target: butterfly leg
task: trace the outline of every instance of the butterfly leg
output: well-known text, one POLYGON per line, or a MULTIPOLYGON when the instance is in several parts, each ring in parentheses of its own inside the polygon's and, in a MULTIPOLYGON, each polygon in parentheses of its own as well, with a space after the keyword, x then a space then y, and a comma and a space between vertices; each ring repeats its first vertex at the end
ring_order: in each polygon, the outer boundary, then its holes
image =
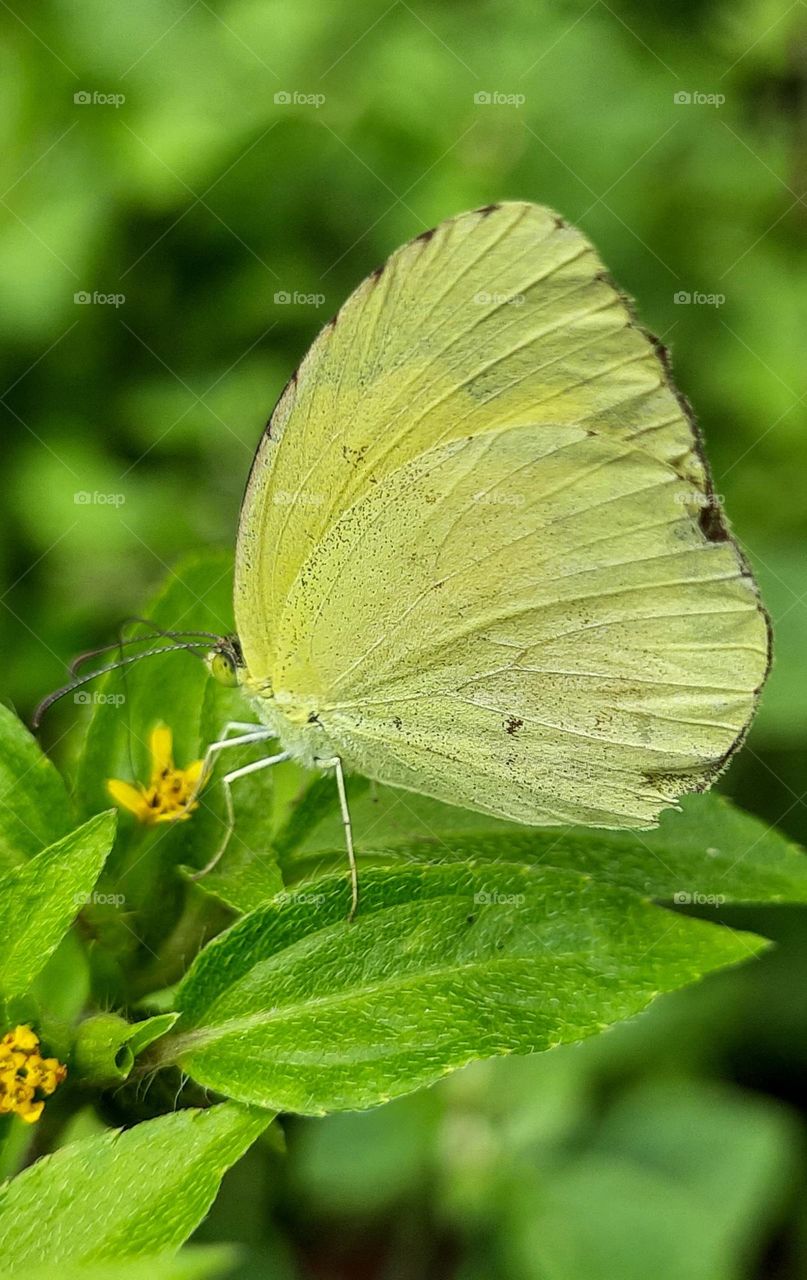
MULTIPOLYGON (((215 854, 204 867, 192 875, 191 879, 198 880, 210 872, 217 864, 227 848, 235 826, 235 819, 231 791, 231 783, 241 777, 289 759, 289 752, 280 752, 273 756, 264 758, 230 772, 222 778, 227 816, 227 821, 224 839, 215 854)), ((200 786, 208 775, 213 760, 218 753, 228 748, 261 742, 274 736, 270 730, 262 726, 248 725, 237 722, 229 722, 223 729, 224 736, 233 728, 246 728, 252 731, 230 738, 225 737, 209 746, 205 754, 200 786)))
POLYGON ((201 778, 203 782, 207 777, 214 758, 219 752, 230 747, 238 746, 261 741, 275 736, 266 726, 246 722, 230 721, 223 726, 221 739, 209 745, 205 753, 201 778), (228 736, 232 730, 242 731, 235 737, 228 736))
POLYGON ((346 847, 350 871, 351 887, 351 906, 348 918, 348 924, 354 920, 358 906, 358 878, 352 834, 352 827, 348 804, 341 758, 337 756, 329 759, 316 761, 320 768, 333 768, 335 773, 342 820, 345 834, 346 847))

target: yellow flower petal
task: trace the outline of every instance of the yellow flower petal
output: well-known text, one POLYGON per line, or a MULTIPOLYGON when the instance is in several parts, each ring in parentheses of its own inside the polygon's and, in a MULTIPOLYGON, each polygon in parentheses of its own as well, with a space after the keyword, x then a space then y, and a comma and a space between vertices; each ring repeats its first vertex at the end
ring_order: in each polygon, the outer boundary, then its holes
POLYGON ((33 1103, 27 1102, 20 1103, 16 1108, 16 1114, 20 1116, 25 1123, 32 1124, 36 1122, 40 1117, 45 1105, 43 1101, 33 1103))
POLYGON ((152 779, 156 782, 166 771, 173 769, 172 743, 172 731, 168 726, 160 724, 154 728, 150 736, 150 750, 152 758, 152 779))
POLYGON ((190 791, 193 791, 202 778, 204 767, 204 759, 199 759, 188 766, 182 772, 190 791))
POLYGON ((148 825, 187 819, 197 806, 196 794, 204 784, 204 760, 196 760, 185 769, 174 767, 172 748, 172 730, 162 723, 153 729, 149 739, 152 758, 152 775, 148 786, 115 779, 107 781, 107 789, 115 802, 135 814, 139 821, 148 825))
POLYGON ((133 813, 142 821, 147 820, 149 811, 143 792, 137 787, 126 781, 115 779, 109 779, 106 783, 107 790, 113 800, 123 808, 133 813))

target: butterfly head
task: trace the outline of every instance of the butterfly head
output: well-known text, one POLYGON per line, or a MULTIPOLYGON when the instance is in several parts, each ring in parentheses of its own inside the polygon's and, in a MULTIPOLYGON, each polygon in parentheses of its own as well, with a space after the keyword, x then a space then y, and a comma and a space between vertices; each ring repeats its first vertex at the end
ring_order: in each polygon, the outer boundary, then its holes
POLYGON ((130 620, 153 628, 149 633, 119 638, 117 642, 104 645, 79 655, 70 665, 71 681, 42 699, 35 711, 32 720, 32 728, 38 728, 44 714, 56 701, 109 672, 170 652, 187 651, 205 660, 209 673, 221 684, 232 687, 241 683, 241 674, 245 666, 241 646, 237 636, 223 636, 207 631, 178 631, 161 628, 146 619, 135 618, 130 620), (88 661, 112 650, 118 650, 118 659, 88 672, 82 669, 88 661), (161 641, 158 647, 144 649, 140 646, 147 641, 161 641), (131 645, 139 646, 140 651, 124 656, 124 651, 131 645))
POLYGON ((244 661, 241 646, 237 636, 232 635, 219 639, 206 655, 206 664, 211 675, 218 683, 230 687, 236 687, 240 682, 240 677, 244 667, 244 661))

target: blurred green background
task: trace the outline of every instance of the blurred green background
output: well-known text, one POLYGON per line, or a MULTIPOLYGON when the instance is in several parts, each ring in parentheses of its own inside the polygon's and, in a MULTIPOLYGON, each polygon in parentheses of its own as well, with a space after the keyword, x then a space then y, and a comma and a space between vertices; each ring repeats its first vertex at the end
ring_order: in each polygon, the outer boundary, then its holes
MULTIPOLYGON (((671 346, 678 382, 699 411, 718 490, 761 581, 776 633, 776 665, 748 745, 722 785, 744 806, 806 841, 807 691, 802 658, 807 644, 805 362, 807 323, 807 10, 801 0, 686 0, 477 3, 243 0, 139 0, 113 7, 98 0, 20 5, 0 6, 0 134, 4 159, 0 205, 0 357, 3 698, 25 715, 57 683, 74 652, 109 639, 178 556, 200 546, 232 546, 240 498, 254 447, 277 395, 314 335, 356 283, 401 242, 461 209, 511 197, 549 203, 590 234, 614 275, 636 298, 641 319, 671 346)), ((804 1082, 807 1065, 807 932, 801 911, 767 913, 781 948, 756 966, 665 1000, 631 1026, 533 1061, 482 1064, 436 1089, 368 1115, 287 1124, 288 1160, 259 1149, 230 1176, 203 1236, 245 1242, 244 1276, 587 1280, 702 1280, 807 1276, 804 1082)), ((68 750, 76 706, 56 711, 44 735, 57 754, 68 750)))

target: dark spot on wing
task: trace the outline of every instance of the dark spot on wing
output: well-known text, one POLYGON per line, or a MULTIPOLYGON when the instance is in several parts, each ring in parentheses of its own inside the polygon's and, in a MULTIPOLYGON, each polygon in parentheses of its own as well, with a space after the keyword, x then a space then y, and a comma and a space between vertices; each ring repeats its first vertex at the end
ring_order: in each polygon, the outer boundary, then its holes
POLYGON ((553 214, 553 220, 556 228, 561 229, 566 227, 569 225, 567 221, 561 215, 553 214))
POLYGON ((368 448, 367 443, 359 448, 352 448, 346 445, 342 445, 342 453, 344 460, 354 467, 360 465, 363 461, 368 448))
POLYGON ((706 503, 699 512, 698 523, 703 535, 711 542, 722 542, 729 540, 729 534, 724 522, 721 510, 714 494, 708 494, 706 503))
POLYGON ((392 719, 392 723, 396 729, 401 730, 402 728, 402 721, 400 717, 394 716, 392 719))
POLYGON ((505 723, 506 732, 511 735, 515 735, 519 729, 523 726, 523 719, 513 716, 509 716, 505 723))
POLYGON ((498 203, 494 203, 478 208, 475 212, 483 216, 487 216, 502 207, 498 203))
POLYGON ((374 269, 370 274, 368 278, 373 284, 377 283, 383 272, 385 264, 374 269))
POLYGON ((433 238, 436 233, 437 228, 431 228, 426 230, 415 237, 415 242, 422 242, 427 243, 433 238))

